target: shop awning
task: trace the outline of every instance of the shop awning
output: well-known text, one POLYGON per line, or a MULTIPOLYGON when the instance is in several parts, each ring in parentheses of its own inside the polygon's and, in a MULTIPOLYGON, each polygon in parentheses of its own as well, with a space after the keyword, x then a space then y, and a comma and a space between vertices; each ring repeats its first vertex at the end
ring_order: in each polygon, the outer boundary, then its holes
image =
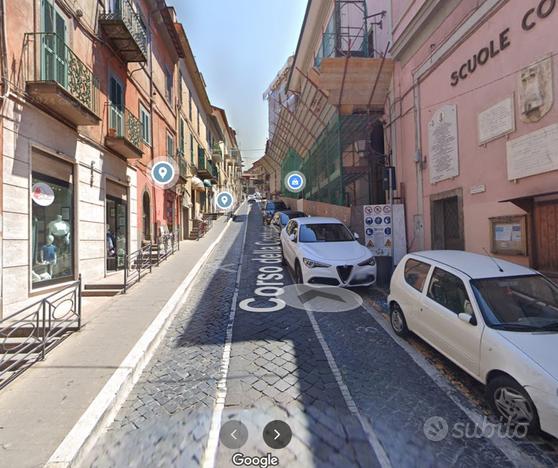
POLYGON ((212 184, 210 180, 209 179, 205 179, 204 178, 203 183, 206 187, 212 187, 212 184))
POLYGON ((203 190, 205 189, 204 182, 199 178, 194 176, 193 178, 192 176, 191 182, 192 188, 195 190, 203 190))

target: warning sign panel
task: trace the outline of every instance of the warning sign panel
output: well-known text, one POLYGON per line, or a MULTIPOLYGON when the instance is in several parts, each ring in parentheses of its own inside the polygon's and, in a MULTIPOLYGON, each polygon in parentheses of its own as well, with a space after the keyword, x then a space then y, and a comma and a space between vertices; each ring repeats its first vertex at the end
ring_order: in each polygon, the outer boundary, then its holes
POLYGON ((363 212, 365 229, 365 244, 371 251, 374 256, 393 256, 392 215, 391 217, 392 209, 391 205, 366 205, 363 212))

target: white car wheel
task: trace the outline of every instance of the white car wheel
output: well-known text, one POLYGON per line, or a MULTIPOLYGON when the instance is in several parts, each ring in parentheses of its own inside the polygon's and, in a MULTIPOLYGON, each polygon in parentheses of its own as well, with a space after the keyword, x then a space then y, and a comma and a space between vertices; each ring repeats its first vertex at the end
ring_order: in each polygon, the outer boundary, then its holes
POLYGON ((510 377, 502 376, 494 379, 490 381, 487 388, 489 401, 493 409, 504 423, 508 422, 513 425, 518 426, 526 426, 531 433, 539 431, 539 420, 536 408, 530 397, 522 387, 510 377))

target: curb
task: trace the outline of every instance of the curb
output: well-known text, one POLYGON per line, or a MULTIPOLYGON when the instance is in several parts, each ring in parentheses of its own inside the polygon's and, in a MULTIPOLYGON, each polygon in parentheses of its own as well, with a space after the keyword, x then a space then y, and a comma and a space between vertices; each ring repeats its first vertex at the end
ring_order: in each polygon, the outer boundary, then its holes
POLYGON ((224 229, 208 248, 170 298, 101 390, 46 463, 44 468, 68 468, 81 462, 85 456, 97 441, 98 437, 107 426, 111 424, 118 411, 154 354, 158 346, 179 309, 185 302, 190 291, 190 286, 207 259, 221 240, 232 222, 229 218, 224 229))

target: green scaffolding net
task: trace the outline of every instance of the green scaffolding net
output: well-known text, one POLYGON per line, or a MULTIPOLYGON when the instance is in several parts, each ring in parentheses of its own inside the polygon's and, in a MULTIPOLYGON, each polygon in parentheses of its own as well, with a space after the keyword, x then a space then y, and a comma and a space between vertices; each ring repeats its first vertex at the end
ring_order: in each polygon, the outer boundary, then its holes
POLYGON ((291 148, 287 151, 281 165, 281 193, 285 196, 293 198, 303 198, 310 200, 339 205, 356 202, 355 197, 351 194, 353 186, 357 186, 356 191, 365 194, 358 200, 362 201, 362 197, 368 199, 370 195, 367 187, 370 183, 368 166, 370 162, 370 157, 363 154, 371 152, 368 143, 373 123, 377 118, 367 114, 340 115, 336 113, 303 158, 291 148), (298 195, 289 191, 285 186, 284 180, 287 174, 293 171, 300 171, 306 176, 306 185, 304 191, 298 195))

